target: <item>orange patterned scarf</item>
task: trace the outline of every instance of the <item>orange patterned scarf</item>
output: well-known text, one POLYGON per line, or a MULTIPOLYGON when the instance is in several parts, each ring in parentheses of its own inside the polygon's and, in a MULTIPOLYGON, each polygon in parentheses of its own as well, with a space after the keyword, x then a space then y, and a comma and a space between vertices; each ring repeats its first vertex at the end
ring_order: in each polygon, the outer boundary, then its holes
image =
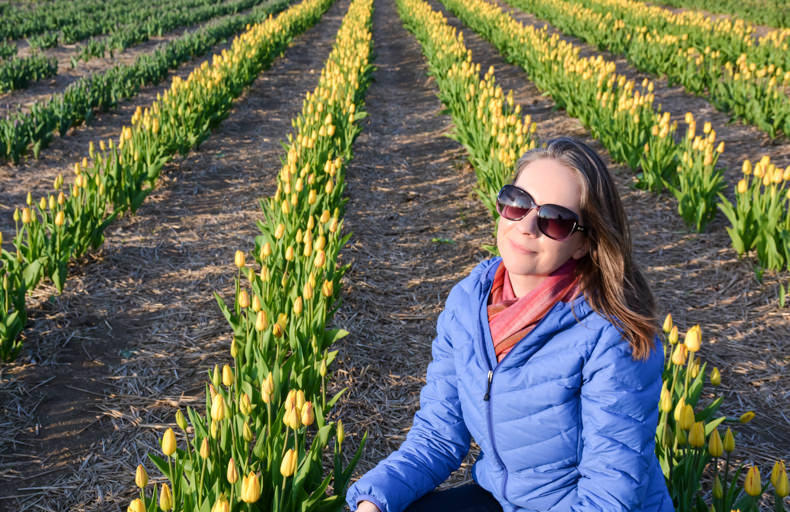
POLYGON ((579 276, 575 274, 576 260, 571 259, 542 280, 536 288, 520 298, 515 297, 509 277, 502 261, 496 271, 487 309, 490 329, 497 358, 500 362, 510 350, 531 331, 549 310, 559 301, 569 302, 579 294, 579 276))

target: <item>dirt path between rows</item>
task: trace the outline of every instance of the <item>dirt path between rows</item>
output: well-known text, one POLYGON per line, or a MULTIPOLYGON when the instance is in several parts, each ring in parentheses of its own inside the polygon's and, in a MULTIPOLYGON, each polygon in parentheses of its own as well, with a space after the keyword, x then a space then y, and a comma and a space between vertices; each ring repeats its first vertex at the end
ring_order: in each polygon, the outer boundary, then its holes
POLYGON ((0 370, 0 425, 5 433, 0 441, 0 509, 85 510, 125 510, 134 490, 134 468, 142 462, 155 474, 145 454, 158 451, 158 440, 165 428, 174 424, 175 405, 203 407, 206 371, 216 363, 228 362, 231 333, 211 294, 232 295, 233 254, 236 249, 251 249, 260 212, 257 199, 272 194, 282 152, 280 143, 291 129, 291 120, 300 110, 304 94, 314 88, 349 1, 339 0, 316 26, 297 39, 283 57, 261 75, 214 134, 195 152, 166 166, 158 189, 148 198, 135 217, 122 219, 111 227, 101 252, 74 268, 65 293, 32 310, 25 347, 19 361, 0 370))
MULTIPOLYGON (((515 87, 515 97, 538 124, 538 136, 542 140, 561 135, 572 135, 583 139, 600 152, 616 179, 631 225, 636 260, 645 271, 657 300, 661 316, 670 311, 682 329, 700 323, 703 333, 702 358, 721 369, 723 378, 717 393, 725 397, 721 412, 733 417, 753 409, 758 417, 747 425, 736 425, 739 457, 759 462, 767 472, 777 458, 790 459, 790 416, 786 412, 790 382, 790 312, 777 306, 778 283, 787 283, 787 274, 766 272, 761 283, 755 277, 755 262, 749 258, 739 259, 730 244, 723 219, 717 218, 703 234, 690 233, 677 213, 674 199, 668 195, 656 196, 633 188, 633 173, 628 169, 612 162, 608 154, 597 141, 593 140, 577 120, 569 118, 564 111, 553 111, 553 102, 542 96, 520 68, 507 65, 494 47, 470 30, 463 28, 464 41, 484 70, 492 63, 495 67, 497 80, 508 87, 515 87)), ((759 145, 760 134, 754 128, 713 123, 721 139, 729 141, 721 162, 729 162, 728 180, 740 170, 732 168, 733 156, 750 144, 759 145), (730 143, 730 138, 744 137, 739 143, 730 143)), ((695 113, 705 108, 706 102, 673 89, 666 91, 664 82, 656 81, 656 96, 666 101, 674 115, 682 116, 687 107, 695 113)), ((790 144, 780 144, 764 148, 787 166, 790 155, 790 144)), ((709 116, 697 114, 698 126, 720 114, 708 106, 709 116)), ((630 77, 640 77, 622 61, 618 61, 619 70, 630 77)), ((450 24, 460 28, 462 24, 444 8, 450 24)), ((586 47, 583 53, 593 54, 594 50, 586 47)), ((523 22, 529 17, 519 14, 518 19, 523 22)), ((436 9, 440 5, 434 0, 432 4, 436 9)))
MULTIPOLYGON (((187 32, 192 32, 239 14, 249 13, 252 9, 248 9, 240 13, 218 17, 199 23, 185 27, 181 27, 160 36, 151 36, 148 40, 132 46, 120 52, 116 51, 113 57, 94 58, 88 61, 79 61, 76 67, 71 68, 71 57, 77 57, 85 45, 80 43, 58 46, 44 51, 45 56, 57 58, 58 63, 58 73, 53 77, 32 83, 29 87, 0 95, 0 118, 20 109, 27 112, 34 102, 45 100, 54 94, 62 93, 68 85, 87 75, 103 72, 117 65, 129 65, 142 55, 152 53, 159 47, 180 37, 187 32)), ((18 55, 23 56, 30 53, 21 49, 18 55)))

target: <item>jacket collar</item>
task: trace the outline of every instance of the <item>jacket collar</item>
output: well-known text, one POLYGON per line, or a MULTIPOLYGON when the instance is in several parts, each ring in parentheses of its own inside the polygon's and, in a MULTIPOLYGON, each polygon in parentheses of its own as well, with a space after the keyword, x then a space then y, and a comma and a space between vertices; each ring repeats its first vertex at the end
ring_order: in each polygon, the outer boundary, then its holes
POLYGON ((550 339, 556 333, 569 328, 578 323, 593 312, 583 294, 569 303, 563 302, 556 303, 537 324, 535 328, 510 351, 500 363, 497 362, 488 320, 487 305, 487 299, 490 294, 496 269, 501 261, 501 257, 495 257, 486 262, 487 267, 481 273, 482 279, 477 288, 479 295, 478 299, 479 331, 476 342, 475 349, 482 365, 492 370, 499 365, 505 367, 520 366, 550 339))

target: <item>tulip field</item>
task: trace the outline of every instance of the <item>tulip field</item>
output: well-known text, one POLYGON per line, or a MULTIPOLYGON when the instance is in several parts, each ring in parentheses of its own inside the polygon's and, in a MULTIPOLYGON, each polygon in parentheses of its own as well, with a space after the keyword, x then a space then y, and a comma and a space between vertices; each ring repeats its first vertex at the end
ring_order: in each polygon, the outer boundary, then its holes
MULTIPOLYGON (((665 361, 654 447, 676 508, 680 511, 790 511, 790 218, 790 40, 786 11, 739 2, 603 0, 181 0, 172 2, 56 0, 44 3, 0 2, 0 487, 0 510, 253 511, 344 511, 347 486, 403 442, 419 400, 438 315, 452 286, 495 250, 496 196, 521 154, 557 136, 575 136, 600 151, 615 179, 631 224, 635 256, 656 295, 665 361)), ((469 456, 444 485, 468 482, 477 449, 474 442, 469 456)))

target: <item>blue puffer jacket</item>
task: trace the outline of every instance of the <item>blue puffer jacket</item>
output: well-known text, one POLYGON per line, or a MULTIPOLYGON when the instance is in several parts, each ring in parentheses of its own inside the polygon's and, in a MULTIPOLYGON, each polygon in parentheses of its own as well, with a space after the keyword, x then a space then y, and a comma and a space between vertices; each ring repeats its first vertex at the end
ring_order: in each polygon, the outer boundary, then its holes
POLYGON ((654 449, 663 359, 661 343, 646 362, 632 360, 630 346, 612 324, 593 311, 583 297, 555 305, 531 332, 497 364, 487 320, 487 301, 500 257, 480 263, 471 274, 454 287, 439 318, 425 385, 420 394, 420 406, 404 444, 348 489, 347 501, 353 511, 359 501, 370 500, 383 512, 398 512, 445 480, 458 467, 470 448, 470 435, 482 449, 472 471, 475 481, 493 494, 506 511, 633 511, 670 512, 674 510, 654 449))

